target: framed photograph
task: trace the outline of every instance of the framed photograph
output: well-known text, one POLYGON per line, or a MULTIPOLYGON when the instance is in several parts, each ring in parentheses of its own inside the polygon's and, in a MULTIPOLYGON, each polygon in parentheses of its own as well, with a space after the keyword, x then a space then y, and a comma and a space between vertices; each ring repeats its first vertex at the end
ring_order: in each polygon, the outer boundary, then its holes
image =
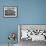
POLYGON ((9 7, 4 7, 4 17, 16 17, 17 15, 17 7, 11 7, 7 6, 9 7))
POLYGON ((18 42, 22 42, 20 41, 25 40, 38 41, 46 41, 46 25, 42 24, 19 24, 18 27, 18 42))

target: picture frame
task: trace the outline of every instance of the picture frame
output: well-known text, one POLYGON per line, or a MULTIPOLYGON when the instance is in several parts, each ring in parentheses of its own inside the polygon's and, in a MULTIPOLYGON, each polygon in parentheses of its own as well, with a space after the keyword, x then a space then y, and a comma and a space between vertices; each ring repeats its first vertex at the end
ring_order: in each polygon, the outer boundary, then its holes
MULTIPOLYGON (((31 40, 31 41, 46 41, 46 24, 18 24, 18 42, 21 42, 22 40, 31 40), (25 39, 25 37, 22 37, 25 36, 25 35, 22 35, 22 31, 27 31, 28 30, 28 33, 27 34, 28 34, 28 37, 25 39), (31 32, 33 32, 32 34, 31 32), (38 36, 39 35, 39 36, 38 36), (36 36, 37 36, 37 37, 36 36), (21 39, 22 38, 22 39, 21 39)), ((23 33, 23 34, 25 34, 23 33)), ((26 35, 27 36, 27 35, 26 35)))
POLYGON ((6 6, 8 7, 4 7, 4 17, 16 17, 17 15, 17 7, 13 6, 6 6))

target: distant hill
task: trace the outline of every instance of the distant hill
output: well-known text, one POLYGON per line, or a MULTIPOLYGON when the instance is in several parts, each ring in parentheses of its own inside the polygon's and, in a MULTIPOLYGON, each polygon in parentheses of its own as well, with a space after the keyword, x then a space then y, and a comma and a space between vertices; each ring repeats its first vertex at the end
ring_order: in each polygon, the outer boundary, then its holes
POLYGON ((15 15, 15 11, 13 10, 5 10, 5 15, 15 15))

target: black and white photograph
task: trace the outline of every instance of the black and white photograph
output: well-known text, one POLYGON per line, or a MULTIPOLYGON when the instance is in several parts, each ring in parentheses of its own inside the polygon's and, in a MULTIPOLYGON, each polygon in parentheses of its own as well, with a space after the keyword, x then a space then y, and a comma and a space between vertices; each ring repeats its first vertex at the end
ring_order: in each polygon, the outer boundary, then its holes
POLYGON ((18 41, 20 42, 20 46, 31 46, 33 44, 34 46, 34 42, 37 46, 38 42, 40 44, 42 42, 46 42, 46 25, 37 25, 25 24, 21 24, 19 25, 18 26, 18 41))
POLYGON ((17 7, 4 7, 4 17, 16 17, 17 15, 17 7))

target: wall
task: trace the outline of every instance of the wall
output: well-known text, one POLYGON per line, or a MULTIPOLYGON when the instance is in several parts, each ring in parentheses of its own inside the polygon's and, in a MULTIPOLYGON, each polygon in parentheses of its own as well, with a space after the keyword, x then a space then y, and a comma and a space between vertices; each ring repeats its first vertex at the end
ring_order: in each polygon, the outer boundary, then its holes
MULTIPOLYGON (((18 6, 17 2, 19 1, 17 0, 0 0, 0 44, 7 44, 9 42, 8 38, 8 34, 11 32, 16 32, 16 36, 18 31, 17 30, 17 18, 4 18, 3 13, 3 8, 6 6, 16 6, 17 7, 18 6)), ((15 42, 17 43, 17 41, 18 43, 17 38, 15 42)))
MULTIPOLYGON (((7 37, 9 33, 10 32, 13 31, 11 32, 16 32, 17 33, 18 32, 17 27, 18 24, 46 24, 46 0, 0 0, 0 44, 5 44, 6 43, 7 45, 8 41, 7 37), (18 16, 15 18, 4 18, 3 15, 3 7, 5 6, 16 6, 18 9, 18 16)), ((16 42, 17 44, 17 39, 16 42)))

